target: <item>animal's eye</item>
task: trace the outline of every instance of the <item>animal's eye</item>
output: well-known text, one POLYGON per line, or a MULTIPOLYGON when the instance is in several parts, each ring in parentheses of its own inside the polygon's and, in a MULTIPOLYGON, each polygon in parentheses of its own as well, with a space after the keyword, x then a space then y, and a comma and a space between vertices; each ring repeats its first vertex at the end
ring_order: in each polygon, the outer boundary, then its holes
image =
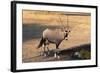
POLYGON ((64 31, 67 32, 69 31, 64 31))

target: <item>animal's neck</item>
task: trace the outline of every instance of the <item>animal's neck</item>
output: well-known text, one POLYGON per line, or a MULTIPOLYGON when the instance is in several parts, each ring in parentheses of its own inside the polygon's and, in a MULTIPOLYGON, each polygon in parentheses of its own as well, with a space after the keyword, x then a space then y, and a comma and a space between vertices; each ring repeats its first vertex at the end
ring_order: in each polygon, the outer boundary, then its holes
POLYGON ((64 40, 67 36, 68 38, 68 34, 67 32, 64 36, 64 40))

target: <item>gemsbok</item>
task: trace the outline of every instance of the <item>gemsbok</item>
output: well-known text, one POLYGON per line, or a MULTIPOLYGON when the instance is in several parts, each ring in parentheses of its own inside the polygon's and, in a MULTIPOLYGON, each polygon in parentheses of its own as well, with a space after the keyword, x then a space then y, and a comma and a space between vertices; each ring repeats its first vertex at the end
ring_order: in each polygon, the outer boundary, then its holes
MULTIPOLYGON (((43 44, 44 48, 44 54, 46 57, 46 52, 45 54, 46 50, 45 52, 46 48, 49 52, 48 44, 49 46, 49 43, 54 43, 56 46, 56 50, 60 49, 59 48, 59 46, 64 39, 68 40, 68 35, 70 31, 67 27, 67 31, 66 28, 60 29, 52 29, 48 28, 43 31, 41 39, 39 44, 37 48, 40 48, 43 44)), ((55 51, 54 56, 56 58, 60 58, 59 53, 58 51, 55 51)))

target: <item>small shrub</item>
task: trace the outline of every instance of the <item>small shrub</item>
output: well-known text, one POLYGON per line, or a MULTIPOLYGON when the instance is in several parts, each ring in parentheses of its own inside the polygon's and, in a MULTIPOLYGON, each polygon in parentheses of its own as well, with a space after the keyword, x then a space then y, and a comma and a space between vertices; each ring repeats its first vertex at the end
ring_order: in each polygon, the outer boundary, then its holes
POLYGON ((91 55, 90 51, 89 51, 82 49, 81 51, 80 49, 80 54, 82 59, 90 59, 91 55))

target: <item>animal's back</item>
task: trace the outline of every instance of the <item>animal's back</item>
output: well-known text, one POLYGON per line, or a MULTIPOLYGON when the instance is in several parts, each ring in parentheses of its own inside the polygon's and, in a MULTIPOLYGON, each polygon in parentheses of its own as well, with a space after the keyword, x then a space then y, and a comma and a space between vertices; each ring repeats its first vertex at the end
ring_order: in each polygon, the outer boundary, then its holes
POLYGON ((48 29, 47 27, 47 29, 43 31, 43 37, 48 39, 51 40, 55 41, 59 39, 60 40, 64 39, 63 38, 63 31, 62 33, 61 29, 48 29))

